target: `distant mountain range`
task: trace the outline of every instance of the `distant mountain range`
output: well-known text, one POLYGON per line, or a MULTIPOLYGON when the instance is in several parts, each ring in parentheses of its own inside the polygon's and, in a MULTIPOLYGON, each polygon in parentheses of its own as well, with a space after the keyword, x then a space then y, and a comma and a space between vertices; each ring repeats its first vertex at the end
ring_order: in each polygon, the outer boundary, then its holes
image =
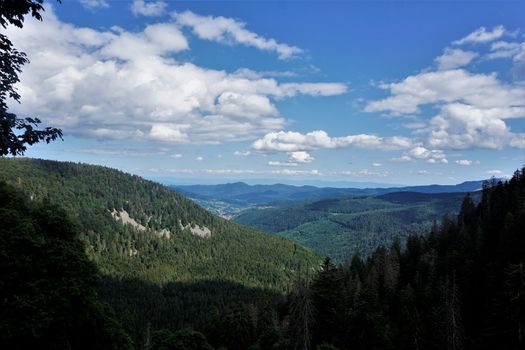
POLYGON ((217 200, 237 206, 247 207, 248 206, 265 205, 277 203, 311 200, 315 200, 347 196, 376 196, 394 192, 410 192, 433 193, 462 192, 473 192, 481 189, 483 181, 469 181, 454 185, 433 185, 400 187, 378 188, 337 188, 331 187, 297 186, 281 184, 267 185, 249 185, 243 182, 239 182, 215 185, 186 185, 182 186, 172 185, 170 187, 187 196, 198 201, 202 205, 206 206, 206 201, 217 200))

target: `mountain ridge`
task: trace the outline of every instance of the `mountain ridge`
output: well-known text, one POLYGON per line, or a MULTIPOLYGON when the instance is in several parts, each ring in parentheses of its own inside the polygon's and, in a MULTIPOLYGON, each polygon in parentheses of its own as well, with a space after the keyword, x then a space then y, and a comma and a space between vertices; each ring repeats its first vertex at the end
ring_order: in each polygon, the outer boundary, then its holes
POLYGON ((436 184, 412 186, 394 187, 358 188, 320 187, 308 185, 299 186, 282 184, 264 185, 250 185, 244 182, 236 182, 214 185, 170 185, 169 187, 177 190, 191 198, 206 200, 219 200, 233 204, 249 206, 269 204, 277 202, 286 202, 304 200, 310 200, 351 195, 380 195, 395 192, 404 192, 408 191, 426 193, 469 192, 480 190, 485 180, 472 180, 453 185, 442 185, 436 184))

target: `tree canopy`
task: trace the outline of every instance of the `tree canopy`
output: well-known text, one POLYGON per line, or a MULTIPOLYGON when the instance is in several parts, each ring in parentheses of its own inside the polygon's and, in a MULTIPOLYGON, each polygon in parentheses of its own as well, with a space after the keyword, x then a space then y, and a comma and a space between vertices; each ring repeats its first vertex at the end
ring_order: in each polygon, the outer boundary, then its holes
MULTIPOLYGON (((21 97, 15 86, 20 80, 19 75, 22 71, 22 66, 30 62, 26 54, 16 49, 13 44, 6 35, 0 33, 0 155, 22 155, 27 150, 27 146, 43 141, 47 143, 62 137, 62 130, 53 127, 37 128, 41 122, 40 118, 20 117, 8 111, 8 98, 20 103, 21 97)), ((38 20, 42 20, 41 12, 45 10, 42 5, 43 0, 1 0, 0 5, 0 25, 4 28, 11 24, 22 29, 25 17, 29 13, 38 20)))

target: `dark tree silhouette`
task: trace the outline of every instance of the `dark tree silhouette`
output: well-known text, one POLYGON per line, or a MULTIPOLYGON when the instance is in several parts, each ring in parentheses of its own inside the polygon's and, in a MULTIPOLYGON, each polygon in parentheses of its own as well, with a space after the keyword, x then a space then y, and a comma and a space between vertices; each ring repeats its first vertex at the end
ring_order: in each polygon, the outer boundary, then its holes
MULTIPOLYGON (((62 132, 59 128, 48 127, 38 130, 38 125, 42 122, 37 118, 19 118, 16 114, 8 112, 7 99, 11 98, 20 104, 20 97, 14 85, 19 82, 19 74, 23 65, 29 62, 25 53, 17 50, 6 35, 0 33, 0 155, 4 156, 10 154, 14 156, 24 154, 28 146, 43 141, 47 143, 62 137, 62 132)), ((0 24, 4 29, 10 24, 22 28, 25 16, 30 13, 35 19, 42 20, 40 12, 45 10, 42 5, 43 0, 0 0, 0 24)))

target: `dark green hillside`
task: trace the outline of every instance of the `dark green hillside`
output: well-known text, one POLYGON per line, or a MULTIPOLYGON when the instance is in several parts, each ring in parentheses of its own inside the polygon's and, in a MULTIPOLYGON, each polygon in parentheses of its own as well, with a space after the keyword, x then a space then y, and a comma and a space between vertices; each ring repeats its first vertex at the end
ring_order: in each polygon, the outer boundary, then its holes
POLYGON ((484 186, 478 205, 469 197, 464 198, 457 216, 447 218, 425 235, 409 236, 405 250, 396 242, 388 248, 380 247, 364 261, 357 255, 338 267, 327 260, 313 283, 297 291, 296 300, 300 297, 302 309, 316 310, 311 314, 291 311, 294 315, 302 316, 300 325, 293 332, 292 344, 306 344, 309 349, 371 349, 414 350, 420 349, 437 350, 447 349, 488 350, 499 349, 512 350, 525 349, 525 206, 525 168, 521 168, 507 183, 492 181, 484 186))
MULTIPOLYGON (((359 249, 361 253, 367 255, 381 245, 389 245, 395 237, 399 236, 403 242, 409 234, 417 234, 430 230, 435 220, 440 220, 443 215, 456 213, 466 193, 445 193, 431 194, 412 192, 395 192, 376 197, 351 197, 324 199, 319 201, 298 203, 271 208, 247 210, 236 217, 235 221, 241 224, 276 233, 281 236, 295 240, 306 246, 312 247, 339 261, 359 249)), ((479 197, 479 193, 473 196, 479 197)))
POLYGON ((257 340, 257 327, 261 327, 267 309, 272 320, 275 307, 297 279, 298 270, 318 266, 320 259, 318 254, 291 241, 235 224, 213 215, 169 188, 113 169, 97 166, 31 159, 5 159, 0 159, 0 182, 5 181, 17 188, 29 200, 35 203, 42 202, 55 203, 64 209, 61 215, 71 219, 85 244, 87 254, 104 276, 100 294, 113 308, 137 347, 141 348, 150 341, 153 333, 165 329, 173 332, 188 326, 204 333, 214 346, 242 349, 257 340), (242 339, 234 332, 242 328, 247 332, 242 339), (111 215, 116 210, 120 212, 118 220, 111 215), (130 220, 125 224, 121 223, 122 218, 130 220), (223 326, 226 317, 229 323, 223 326))
POLYGON ((116 319, 109 307, 100 300, 96 287, 101 280, 96 268, 86 255, 83 243, 79 240, 72 224, 61 209, 49 203, 32 203, 10 186, 0 181, 0 342, 2 349, 131 349, 131 342, 116 319))
POLYGON ((314 253, 297 245, 290 241, 264 234, 229 222, 211 214, 184 197, 161 185, 105 167, 31 159, 0 159, 0 179, 14 185, 35 201, 46 199, 63 207, 79 227, 83 238, 88 244, 88 253, 104 273, 111 276, 138 278, 155 283, 199 281, 205 279, 226 280, 252 287, 263 287, 283 291, 294 277, 293 271, 298 263, 315 264, 318 258, 314 253), (136 229, 130 224, 125 225, 114 219, 110 213, 113 209, 124 210, 139 224, 145 226, 145 230, 136 229), (212 232, 210 237, 204 238, 191 233, 187 225, 205 227, 212 232), (170 230, 170 238, 161 235, 162 230, 170 230))

